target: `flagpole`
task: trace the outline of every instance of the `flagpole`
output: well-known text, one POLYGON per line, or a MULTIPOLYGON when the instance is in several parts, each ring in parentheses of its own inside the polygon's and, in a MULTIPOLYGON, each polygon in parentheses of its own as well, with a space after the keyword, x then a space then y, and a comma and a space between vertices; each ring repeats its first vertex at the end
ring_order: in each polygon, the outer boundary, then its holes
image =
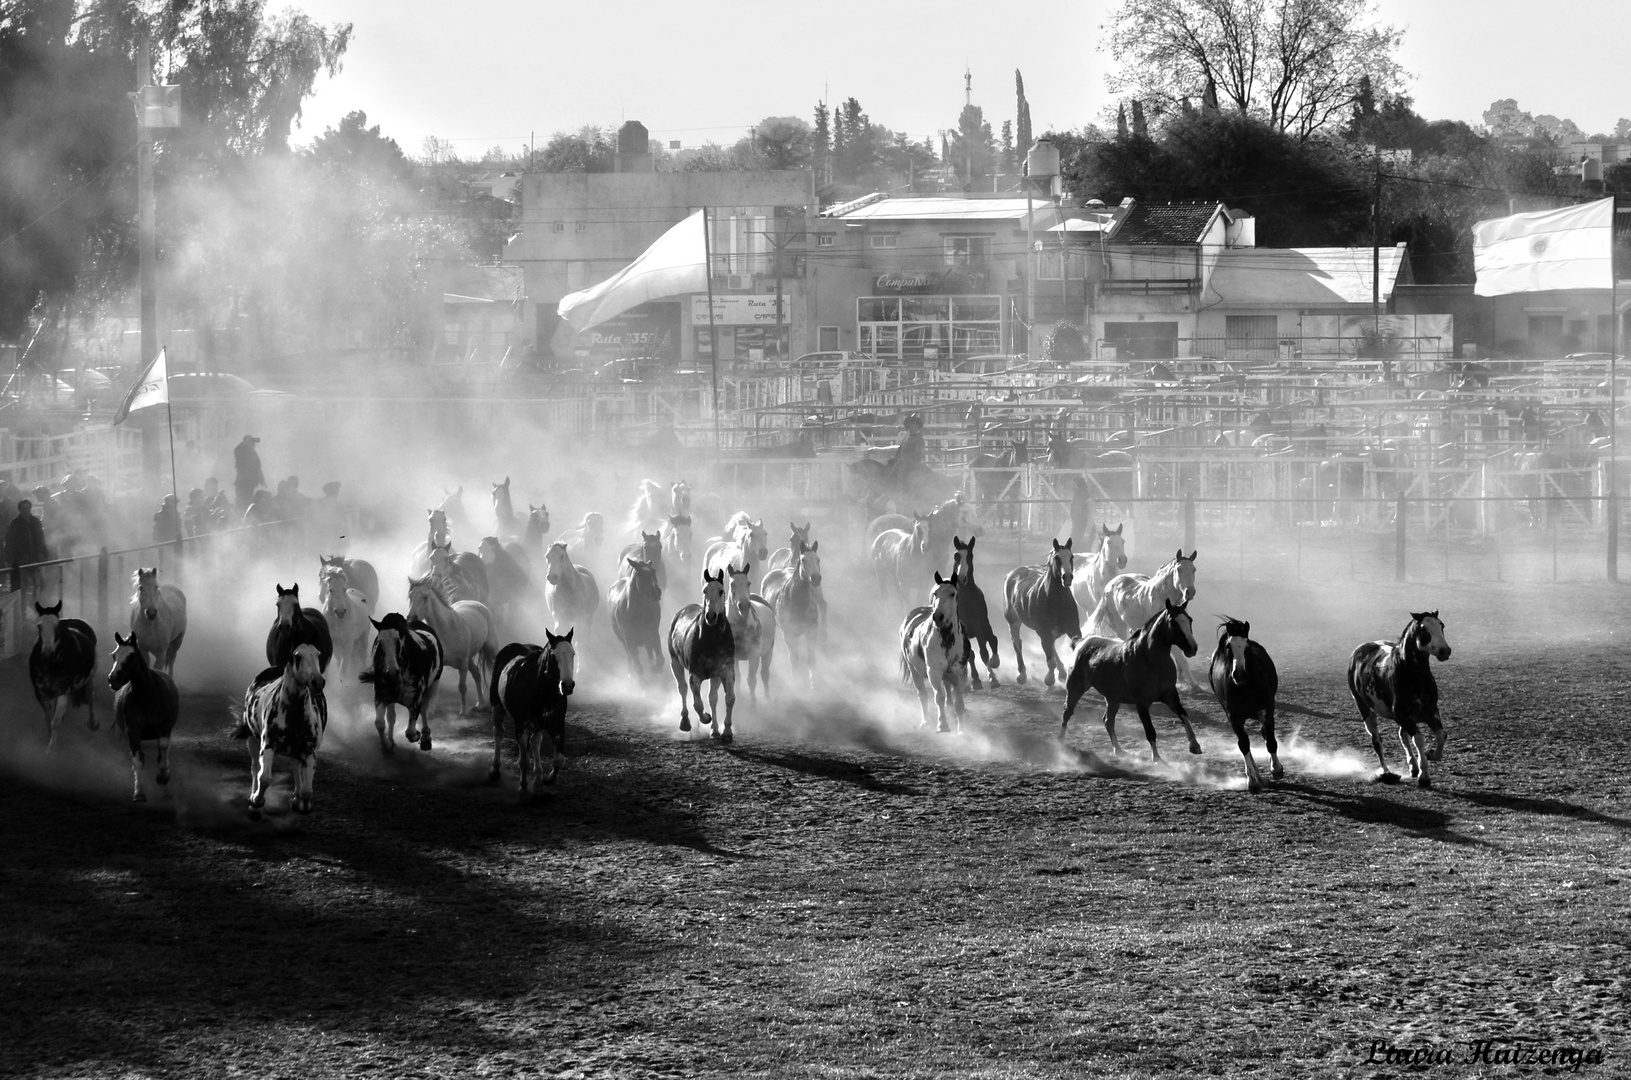
POLYGON ((708 209, 705 205, 702 209, 705 256, 705 275, 707 286, 709 338, 710 344, 712 405, 715 449, 717 455, 721 447, 718 383, 718 343, 715 319, 711 266, 711 242, 708 209))
POLYGON ((1607 513, 1607 579, 1611 582, 1618 582, 1619 511, 1617 497, 1617 356, 1620 341, 1617 296, 1617 273, 1614 259, 1617 224, 1617 196, 1611 196, 1609 261, 1611 288, 1610 315, 1611 319, 1609 360, 1608 364, 1610 409, 1606 507, 1607 513))

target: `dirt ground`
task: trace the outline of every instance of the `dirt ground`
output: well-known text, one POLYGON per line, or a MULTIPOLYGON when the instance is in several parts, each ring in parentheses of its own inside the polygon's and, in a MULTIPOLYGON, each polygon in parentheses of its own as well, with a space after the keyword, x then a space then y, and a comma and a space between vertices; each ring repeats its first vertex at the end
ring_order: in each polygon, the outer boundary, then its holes
MULTIPOLYGON (((281 769, 265 821, 248 821, 245 749, 225 734, 254 651, 227 664, 205 625, 177 673, 186 695, 170 785, 133 808, 128 760, 108 728, 91 733, 76 712, 49 758, 22 662, 0 670, 0 987, 0 1074, 18 1076, 351 1076, 1236 1077, 1391 1076, 1413 1071, 1389 1051, 1442 1053, 1435 1074, 1504 1076, 1571 1070, 1469 1058, 1473 1040, 1523 1040, 1517 1050, 1591 1052, 1581 1075, 1631 1076, 1631 872, 1626 591, 1594 585, 1375 585, 1335 603, 1314 582, 1206 581, 1196 607, 1205 668, 1212 612, 1247 617, 1281 668, 1283 781, 1249 796, 1233 739, 1213 703, 1192 694, 1204 755, 1190 758, 1175 720, 1157 721, 1167 766, 1152 766, 1134 715, 1122 715, 1123 757, 1113 762, 1091 698, 1058 744, 1059 693, 1014 685, 1006 635, 1001 689, 974 696, 962 734, 918 731, 916 702, 892 678, 895 619, 874 596, 842 604, 835 637, 859 645, 860 657, 825 665, 816 690, 798 689, 780 655, 773 707, 738 702, 735 745, 680 735, 671 683, 635 692, 606 652, 588 654, 569 719, 568 764, 558 784, 530 805, 517 799, 512 751, 501 788, 485 784, 491 732, 484 715, 438 721, 435 749, 382 759, 362 700, 338 685, 309 818, 289 812, 289 778, 281 769), (1455 657, 1438 668, 1450 738, 1432 790, 1382 785, 1342 679, 1347 654, 1360 640, 1396 636, 1410 610, 1441 609, 1455 657)), ((1395 770, 1403 757, 1390 732, 1384 744, 1395 770)), ((994 595, 1004 568, 982 575, 994 595)))

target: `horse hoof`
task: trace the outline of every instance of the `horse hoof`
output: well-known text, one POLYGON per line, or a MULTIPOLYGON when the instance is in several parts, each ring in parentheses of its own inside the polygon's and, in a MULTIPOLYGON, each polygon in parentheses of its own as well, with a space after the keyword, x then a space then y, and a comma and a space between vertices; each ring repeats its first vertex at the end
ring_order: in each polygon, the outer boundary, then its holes
POLYGON ((938 733, 949 733, 953 730, 947 723, 939 723, 936 729, 938 733))
POLYGON ((688 717, 682 716, 679 727, 682 732, 688 732, 692 729, 688 717))
POLYGON ((486 782, 491 785, 495 785, 499 783, 501 778, 500 770, 494 769, 490 771, 486 782))
POLYGON ((1274 780, 1278 781, 1284 779, 1284 770, 1279 766, 1275 766, 1272 770, 1271 775, 1274 780))
POLYGON ((1261 790, 1261 784, 1255 777, 1248 780, 1248 792, 1254 795, 1259 794, 1261 790))
POLYGON ((1015 679, 1016 685, 1026 685, 1028 681, 1028 677, 1024 672, 1020 672, 1015 679))
POLYGON ((732 733, 727 731, 718 736, 720 742, 727 745, 734 742, 734 737, 732 733))
POLYGON ((1386 784, 1395 784, 1399 783, 1400 777, 1391 771, 1383 770, 1374 777, 1375 782, 1386 784))
POLYGON ((1426 757, 1431 762, 1439 762, 1442 758, 1442 751, 1436 748, 1426 751, 1426 757))
POLYGON ((166 770, 162 770, 157 773, 156 779, 158 784, 163 785, 167 785, 169 781, 169 772, 166 770))
POLYGON ((1193 755, 1201 755, 1202 750, 1197 741, 1196 743, 1191 743, 1189 747, 1189 752, 1193 755))
MULTIPOLYGON (((87 721, 89 730, 94 731, 99 730, 99 723, 93 718, 87 721)), ((1434 760, 1438 760, 1435 757, 1434 760)))
POLYGON ((394 756, 394 745, 386 744, 382 744, 381 747, 382 757, 389 758, 394 756))
POLYGON ((1424 773, 1417 779, 1417 784, 1420 789, 1429 789, 1433 786, 1430 777, 1424 773))
POLYGON ((251 805, 248 810, 248 816, 250 820, 257 821, 261 820, 262 816, 262 811, 257 807, 251 805))
POLYGON ((424 735, 419 742, 419 748, 426 753, 432 749, 432 741, 429 735, 424 735))

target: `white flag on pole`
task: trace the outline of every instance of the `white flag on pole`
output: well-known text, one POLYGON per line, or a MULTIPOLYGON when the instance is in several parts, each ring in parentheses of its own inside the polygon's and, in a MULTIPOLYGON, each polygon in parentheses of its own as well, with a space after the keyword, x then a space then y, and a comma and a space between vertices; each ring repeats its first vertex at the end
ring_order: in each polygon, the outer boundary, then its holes
POLYGON ((583 331, 650 300, 707 291, 707 263, 703 210, 698 210, 668 230, 630 264, 606 280, 590 288, 569 294, 558 303, 558 314, 577 331, 583 331))
POLYGON ((156 405, 165 404, 169 401, 168 390, 166 349, 161 348, 157 356, 142 373, 130 390, 112 420, 113 425, 121 424, 132 411, 156 405))
POLYGON ((1612 224, 1615 199, 1609 198, 1558 210, 1525 213, 1479 222, 1474 225, 1475 294, 1482 296, 1561 289, 1608 289, 1612 287, 1612 224))

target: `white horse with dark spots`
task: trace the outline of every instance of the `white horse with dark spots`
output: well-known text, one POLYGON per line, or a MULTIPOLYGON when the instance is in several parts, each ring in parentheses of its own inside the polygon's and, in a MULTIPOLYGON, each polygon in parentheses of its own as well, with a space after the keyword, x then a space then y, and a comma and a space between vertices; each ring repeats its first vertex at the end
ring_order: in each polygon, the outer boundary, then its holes
POLYGON ((1347 677, 1350 692, 1365 724, 1381 767, 1377 780, 1394 784, 1400 778, 1388 769, 1377 727, 1378 718, 1395 721, 1399 740, 1405 751, 1411 774, 1423 789, 1431 786, 1428 762, 1441 760, 1446 735, 1439 709, 1439 693, 1429 660, 1448 661, 1452 655, 1438 611, 1411 613, 1411 620, 1396 641, 1377 640, 1357 646, 1350 660, 1347 677), (1434 744, 1429 748, 1423 743, 1422 725, 1434 734, 1434 744))
POLYGON ((315 765, 329 719, 317 648, 310 644, 296 645, 283 669, 271 668, 264 671, 247 687, 242 712, 250 733, 249 748, 252 778, 248 816, 258 819, 264 806, 277 755, 290 761, 294 780, 293 810, 302 815, 311 813, 315 765))
POLYGON ((172 733, 179 715, 179 696, 174 682, 168 674, 149 667, 144 650, 138 646, 134 636, 126 637, 116 633, 108 684, 115 693, 114 711, 115 723, 127 736, 133 772, 133 802, 145 802, 141 771, 145 761, 142 742, 157 742, 158 769, 156 779, 161 786, 169 783, 169 749, 172 733))
POLYGON ((98 730, 91 681, 95 671, 96 637, 93 629, 82 620, 60 617, 63 605, 60 600, 50 608, 34 603, 37 620, 37 640, 30 654, 29 672, 36 699, 43 709, 48 731, 47 751, 54 747, 59 724, 70 708, 76 705, 87 707, 87 725, 90 730, 98 730))
POLYGON ((681 703, 680 731, 691 731, 687 698, 687 687, 696 707, 699 725, 709 727, 714 738, 724 743, 733 741, 732 720, 735 698, 735 645, 728 614, 724 571, 712 573, 704 569, 702 576, 702 604, 689 604, 678 611, 671 623, 668 639, 669 660, 681 703), (719 727, 717 708, 720 688, 724 689, 726 714, 723 731, 719 727), (700 691, 702 681, 710 682, 709 708, 703 706, 700 691))
POLYGON ((966 647, 957 610, 957 578, 945 579, 936 571, 929 606, 915 607, 903 621, 900 628, 900 669, 902 682, 912 681, 918 695, 922 717, 919 727, 927 726, 930 720, 932 699, 939 732, 953 731, 947 716, 948 699, 952 705, 956 720, 956 730, 961 730, 965 710, 963 681, 966 671, 964 660, 966 647))

